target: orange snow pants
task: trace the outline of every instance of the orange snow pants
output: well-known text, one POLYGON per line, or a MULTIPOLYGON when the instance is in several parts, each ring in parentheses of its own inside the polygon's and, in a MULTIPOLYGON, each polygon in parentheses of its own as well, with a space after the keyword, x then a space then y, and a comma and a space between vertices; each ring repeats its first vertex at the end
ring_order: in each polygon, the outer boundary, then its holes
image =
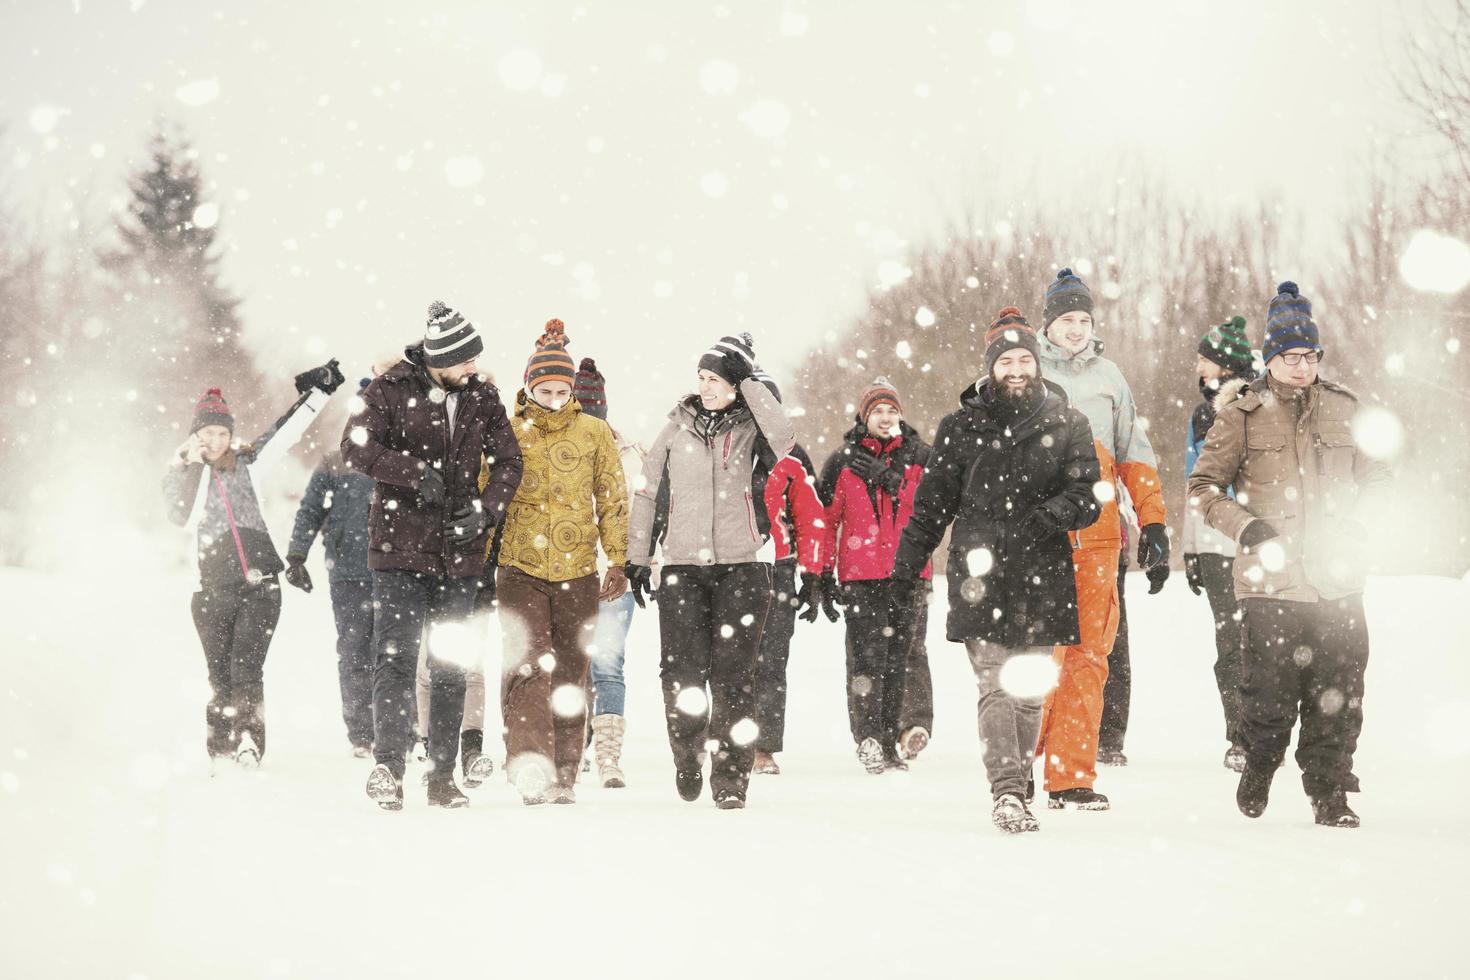
POLYGON ((1044 789, 1049 792, 1093 786, 1108 662, 1119 624, 1119 602, 1117 587, 1118 548, 1077 550, 1073 555, 1081 644, 1054 647, 1053 656, 1058 668, 1058 682, 1045 701, 1037 752, 1044 765, 1044 789))

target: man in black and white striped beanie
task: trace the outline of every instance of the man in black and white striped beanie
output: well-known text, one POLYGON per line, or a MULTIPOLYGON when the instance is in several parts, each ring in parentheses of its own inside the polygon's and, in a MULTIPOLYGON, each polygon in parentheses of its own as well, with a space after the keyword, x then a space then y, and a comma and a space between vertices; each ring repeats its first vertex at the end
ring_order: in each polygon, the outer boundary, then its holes
POLYGON ((427 367, 435 369, 446 369, 472 361, 483 352, 483 341, 477 327, 459 312, 436 300, 429 306, 427 327, 424 340, 425 363, 427 367))

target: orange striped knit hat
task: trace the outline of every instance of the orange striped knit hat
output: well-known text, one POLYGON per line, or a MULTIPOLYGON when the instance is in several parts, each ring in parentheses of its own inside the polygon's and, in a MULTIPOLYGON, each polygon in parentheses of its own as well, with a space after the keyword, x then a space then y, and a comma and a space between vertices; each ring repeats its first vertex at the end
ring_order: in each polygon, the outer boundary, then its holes
POLYGON ((544 333, 536 343, 536 351, 529 359, 525 375, 525 387, 529 391, 542 382, 550 380, 564 381, 570 386, 576 386, 576 365, 566 349, 569 342, 563 321, 553 318, 547 322, 544 333))

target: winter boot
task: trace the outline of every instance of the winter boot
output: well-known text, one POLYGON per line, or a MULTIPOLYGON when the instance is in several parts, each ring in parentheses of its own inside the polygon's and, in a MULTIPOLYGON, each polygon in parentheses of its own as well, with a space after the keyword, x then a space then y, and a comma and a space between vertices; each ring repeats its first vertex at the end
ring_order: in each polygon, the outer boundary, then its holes
POLYGON ((401 811, 403 804, 402 782, 384 764, 378 764, 372 770, 366 785, 367 794, 381 809, 389 811, 401 811))
POLYGON ((1029 832, 1036 832, 1040 830, 1040 822, 1024 800, 1022 803, 1024 831, 1029 832))
POLYGON ((899 747, 902 758, 906 760, 914 760, 929 743, 930 735, 927 729, 922 726, 913 726, 903 731, 899 740, 899 747))
POLYGON ((1271 783, 1275 772, 1274 768, 1261 771, 1247 764, 1241 773, 1236 795, 1237 805, 1241 813, 1250 818, 1259 818, 1267 808, 1271 783))
POLYGON ((724 789, 715 794, 715 804, 718 809, 725 810, 744 809, 746 800, 744 794, 732 789, 724 789))
POLYGON ((1025 813, 1024 803, 1015 794, 1005 793, 995 801, 992 812, 992 821, 997 828, 1006 833, 1017 834, 1026 832, 1025 813))
POLYGON ((761 751, 756 751, 754 759, 753 772, 757 774, 779 775, 781 771, 779 765, 775 760, 772 754, 761 751))
POLYGON ((700 769, 692 770, 676 770, 676 786, 680 797, 685 801, 691 802, 698 799, 702 792, 703 786, 703 775, 700 769))
POLYGON ((1097 763, 1101 765, 1125 767, 1128 763, 1127 757, 1120 748, 1110 747, 1100 747, 1098 752, 1097 763))
POLYGON ((456 787, 452 774, 429 781, 427 792, 427 801, 430 806, 451 809, 462 808, 468 806, 470 800, 456 787))
POLYGON ((429 757, 426 739, 421 737, 416 739, 408 751, 407 761, 419 764, 427 762, 429 757))
POLYGON ((1035 801, 1035 781, 1034 776, 1027 776, 1026 789, 1023 798, 1023 802, 1028 805, 1035 801))
POLYGON ((252 770, 257 769, 260 764, 260 752, 252 736, 247 732, 241 735, 234 757, 237 764, 241 769, 252 770))
POLYGON ((467 730, 461 734, 461 758, 464 784, 466 788, 474 789, 482 785, 493 773, 493 759, 483 753, 483 732, 478 730, 467 730))
POLYGON ((355 745, 352 750, 353 757, 359 759, 366 759, 372 757, 372 747, 369 745, 355 745))
POLYGON ((1237 773, 1244 772, 1246 765, 1246 754, 1243 747, 1233 743, 1225 754, 1223 763, 1226 768, 1237 773))
POLYGON ((539 765, 531 764, 522 767, 514 776, 513 784, 522 797, 522 802, 526 805, 539 805, 547 802, 547 792, 551 782, 545 771, 539 765))
POLYGON ((1347 804, 1345 791, 1338 790, 1326 797, 1313 799, 1312 806, 1316 823, 1324 826, 1342 828, 1357 828, 1361 825, 1359 817, 1347 804))
POLYGON ((1048 808, 1059 810, 1072 806, 1079 810, 1101 811, 1110 809, 1110 802, 1106 796, 1086 787, 1079 787, 1061 791, 1048 793, 1048 808))
POLYGON ((886 768, 883 750, 878 740, 872 736, 862 740, 857 749, 857 758, 869 774, 882 774, 886 768))
POLYGON ((547 795, 547 801, 553 804, 564 805, 574 804, 576 800, 574 789, 571 785, 555 784, 550 789, 547 795))
POLYGON ((883 751, 884 771, 908 771, 910 767, 904 760, 899 749, 895 746, 889 746, 885 745, 883 751))
POLYGON ((620 768, 620 758, 623 746, 626 723, 624 716, 612 714, 602 714, 592 717, 593 743, 599 779, 605 788, 622 788, 626 786, 624 775, 620 768))

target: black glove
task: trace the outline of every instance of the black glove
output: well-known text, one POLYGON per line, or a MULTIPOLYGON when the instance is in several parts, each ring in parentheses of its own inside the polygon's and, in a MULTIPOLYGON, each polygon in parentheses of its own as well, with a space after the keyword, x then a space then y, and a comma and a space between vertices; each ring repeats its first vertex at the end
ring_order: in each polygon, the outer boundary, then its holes
POLYGON ((446 532, 456 545, 472 547, 479 542, 480 537, 490 524, 489 515, 478 502, 468 505, 455 512, 446 527, 446 532))
POLYGON ((497 569, 496 562, 492 559, 487 559, 476 585, 476 593, 474 601, 474 612, 490 611, 495 605, 497 582, 497 569))
POLYGON ((1150 583, 1149 595, 1156 594, 1162 590, 1171 572, 1168 562, 1161 562, 1146 570, 1145 574, 1150 583))
POLYGON ((1036 506, 1024 516, 1019 525, 1019 532, 1026 540, 1037 542, 1064 530, 1055 516, 1045 506, 1036 506))
POLYGON ((741 382, 753 376, 755 369, 755 362, 753 350, 753 339, 749 333, 743 333, 738 336, 726 336, 721 338, 714 347, 721 354, 721 376, 733 386, 738 388, 741 382))
POLYGON ((910 630, 919 601, 923 583, 920 578, 903 575, 895 575, 890 581, 890 597, 892 605, 897 611, 898 621, 894 624, 895 630, 910 630))
POLYGON ((651 577, 652 573, 651 567, 628 562, 624 566, 624 572, 636 603, 641 608, 646 608, 645 597, 652 598, 654 594, 651 577))
POLYGON ((284 575, 288 583, 306 593, 313 592, 313 582, 304 566, 305 556, 291 554, 287 556, 288 566, 284 575))
POLYGON ((434 508, 442 507, 446 503, 447 489, 442 474, 430 466, 426 466, 421 475, 418 489, 420 497, 425 504, 434 508))
POLYGON ((891 457, 878 458, 862 451, 855 451, 850 458, 850 469, 871 486, 878 487, 893 495, 899 494, 903 481, 903 470, 892 465, 891 457))
POLYGON ((821 605, 823 613, 830 622, 836 622, 841 617, 837 606, 847 604, 842 600, 841 591, 833 573, 829 571, 822 574, 821 599, 821 605))
POLYGON ((334 358, 325 364, 296 375, 295 386, 298 393, 305 394, 314 386, 330 396, 346 379, 340 370, 338 360, 334 358))
POLYGON ((1239 539, 1239 544, 1248 551, 1254 551, 1262 544, 1278 536, 1277 530, 1265 520, 1259 519, 1253 519, 1245 528, 1239 539))
POLYGON ((801 577, 802 584, 797 594, 798 606, 798 615, 801 620, 808 623, 815 622, 818 616, 822 600, 822 576, 818 573, 802 572, 801 577))
POLYGON ((1199 554, 1188 553, 1183 556, 1187 584, 1195 596, 1202 595, 1203 584, 1204 586, 1199 554))
POLYGON ((1163 523, 1151 523, 1141 527, 1137 558, 1139 566, 1150 571, 1158 565, 1168 566, 1170 558, 1170 549, 1167 528, 1163 523))

